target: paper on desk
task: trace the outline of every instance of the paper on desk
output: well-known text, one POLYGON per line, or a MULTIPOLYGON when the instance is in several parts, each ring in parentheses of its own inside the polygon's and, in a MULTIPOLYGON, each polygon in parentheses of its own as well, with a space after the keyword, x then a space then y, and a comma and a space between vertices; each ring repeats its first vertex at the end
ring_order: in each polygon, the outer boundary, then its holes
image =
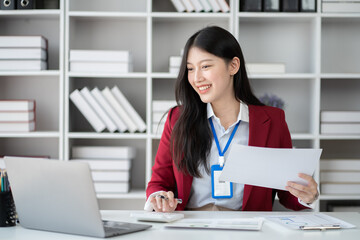
POLYGON ((287 186, 287 181, 291 181, 305 185, 307 184, 306 180, 298 177, 298 173, 303 173, 312 176, 319 164, 319 161, 322 149, 297 149, 275 148, 268 148, 254 147, 236 144, 232 144, 230 151, 225 163, 220 179, 222 181, 227 181, 276 189, 285 190, 285 186, 287 186))
POLYGON ((349 223, 322 213, 308 213, 310 214, 299 215, 293 214, 295 215, 268 215, 264 216, 266 219, 275 222, 292 229, 300 229, 301 226, 323 226, 340 225, 341 228, 355 228, 355 226, 349 223))

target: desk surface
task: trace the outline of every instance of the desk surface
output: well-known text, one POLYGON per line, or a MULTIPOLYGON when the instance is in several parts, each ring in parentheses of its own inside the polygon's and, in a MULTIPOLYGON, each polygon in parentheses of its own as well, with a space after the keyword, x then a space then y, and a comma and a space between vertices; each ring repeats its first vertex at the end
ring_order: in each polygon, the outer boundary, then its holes
MULTIPOLYGON (((224 240, 245 239, 260 239, 275 240, 283 239, 300 240, 309 239, 313 240, 320 239, 333 240, 344 239, 348 240, 359 239, 360 231, 360 213, 330 213, 324 213, 336 217, 353 224, 358 227, 355 229, 330 230, 324 231, 310 231, 292 230, 272 222, 265 221, 261 231, 210 230, 184 229, 170 229, 164 228, 162 223, 148 223, 154 226, 147 230, 111 238, 112 239, 152 239, 157 240, 161 239, 182 240, 202 239, 215 240, 224 240)), ((12 227, 0 228, 0 240, 5 240, 22 239, 31 240, 60 239, 58 240, 95 239, 94 238, 72 235, 25 229, 20 226, 12 227)), ((185 211, 184 213, 186 218, 244 218, 268 215, 301 214, 312 214, 307 212, 216 212, 207 212, 185 211)), ((107 220, 135 222, 137 221, 130 217, 130 213, 139 211, 101 211, 103 218, 107 220)))

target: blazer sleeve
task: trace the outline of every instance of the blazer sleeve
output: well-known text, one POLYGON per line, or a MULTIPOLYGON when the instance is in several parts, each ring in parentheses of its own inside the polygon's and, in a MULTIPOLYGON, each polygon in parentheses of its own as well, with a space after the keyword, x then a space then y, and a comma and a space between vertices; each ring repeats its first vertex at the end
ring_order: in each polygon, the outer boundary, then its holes
POLYGON ((159 191, 171 191, 175 192, 176 187, 176 183, 173 168, 174 167, 170 149, 170 141, 172 130, 172 128, 175 123, 175 112, 178 111, 175 107, 169 111, 169 112, 160 141, 157 153, 155 158, 155 162, 152 168, 152 174, 151 179, 148 184, 146 191, 147 198, 153 193, 159 191))
MULTIPOLYGON (((284 206, 289 209, 296 210, 298 210, 309 209, 303 205, 299 203, 298 198, 291 194, 290 192, 281 190, 277 190, 277 194, 279 198, 279 202, 284 206)), ((287 124, 285 120, 285 116, 284 111, 281 111, 280 114, 280 135, 281 141, 280 139, 281 148, 292 148, 292 142, 290 133, 287 124)))

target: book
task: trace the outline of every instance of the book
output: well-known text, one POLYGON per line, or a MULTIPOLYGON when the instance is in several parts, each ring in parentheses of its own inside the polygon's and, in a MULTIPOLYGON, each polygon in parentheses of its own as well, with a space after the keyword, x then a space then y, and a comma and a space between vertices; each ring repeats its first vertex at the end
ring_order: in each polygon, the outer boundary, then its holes
POLYGON ((102 132, 106 127, 104 123, 89 104, 83 97, 78 89, 75 89, 70 95, 70 99, 94 129, 97 132, 102 132))
POLYGON ((86 162, 90 165, 89 166, 92 171, 102 171, 106 170, 113 171, 129 171, 131 168, 131 159, 114 159, 110 160, 102 159, 71 159, 71 161, 86 162))
POLYGON ((191 0, 191 2, 195 9, 195 12, 203 12, 204 10, 204 8, 200 2, 200 0, 191 0))
POLYGON ((320 127, 321 129, 321 134, 350 134, 348 135, 360 134, 360 123, 321 123, 320 127))
POLYGON ((117 126, 115 124, 104 110, 100 105, 95 99, 87 87, 84 87, 80 92, 81 94, 84 98, 94 110, 100 118, 103 121, 107 128, 110 132, 114 132, 117 130, 117 126))
POLYGON ((298 12, 299 10, 299 0, 282 0, 281 9, 284 12, 298 12))
POLYGON ((0 100, 0 111, 35 111, 36 104, 35 100, 24 100, 16 99, 14 100, 0 100))
POLYGON ((72 148, 72 158, 89 159, 98 159, 96 158, 105 159, 131 159, 135 157, 136 155, 136 150, 134 147, 126 146, 75 146, 73 147, 72 148))
POLYGON ((341 183, 360 183, 360 171, 321 171, 320 174, 320 182, 324 182, 341 183))
POLYGON ((246 63, 246 68, 249 74, 281 74, 285 73, 285 64, 281 63, 246 63))
POLYGON ((138 131, 139 129, 122 106, 108 87, 105 87, 102 91, 103 96, 104 96, 115 111, 118 115, 123 121, 131 133, 138 131))
POLYGON ((47 62, 42 60, 0 60, 0 71, 33 71, 46 70, 47 68, 47 62))
POLYGON ((171 0, 171 1, 175 8, 178 12, 185 12, 186 10, 186 9, 181 0, 171 0))
POLYGON ((34 121, 35 119, 35 112, 33 111, 9 111, 11 112, 0 111, 0 122, 14 122, 18 121, 23 122, 34 121))
POLYGON ((69 61, 74 62, 78 61, 81 62, 86 62, 90 61, 99 62, 132 62, 132 54, 128 51, 103 50, 70 50, 69 59, 69 61))
POLYGON ((208 0, 209 3, 211 7, 213 12, 220 12, 221 10, 219 3, 218 4, 217 0, 208 0))
POLYGON ((344 123, 360 123, 360 111, 321 111, 321 122, 344 123))
POLYGON ((165 112, 169 110, 173 107, 177 106, 177 105, 176 101, 168 100, 153 100, 152 105, 152 111, 155 112, 165 112))
POLYGON ((101 73, 105 72, 106 73, 125 73, 132 72, 133 70, 133 64, 129 62, 89 62, 81 61, 83 62, 77 61, 79 62, 70 62, 70 71, 74 72, 101 73))
POLYGON ((217 0, 218 3, 222 12, 230 12, 230 8, 228 2, 227 4, 226 0, 217 0))
POLYGON ((169 73, 172 74, 176 74, 177 75, 179 73, 180 69, 180 67, 169 67, 169 73))
POLYGON ((98 182, 117 181, 129 181, 130 179, 130 172, 128 171, 93 171, 91 172, 93 181, 98 182))
POLYGON ((212 10, 212 9, 208 1, 209 0, 199 0, 204 9, 205 12, 211 12, 212 10))
POLYGON ((109 116, 113 121, 116 125, 119 132, 124 132, 128 131, 128 128, 123 121, 117 114, 114 109, 113 109, 109 103, 102 94, 100 90, 96 87, 92 90, 91 89, 91 94, 93 95, 96 100, 109 116))
POLYGON ((316 0, 300 0, 300 11, 303 12, 316 12, 316 0))
POLYGON ((43 60, 47 60, 47 52, 45 49, 37 48, 0 48, 0 59, 5 59, 3 60, 10 59, 16 59, 21 60, 30 59, 34 59, 38 60, 39 59, 43 60))
POLYGON ((243 0, 241 1, 240 2, 240 11, 247 12, 258 12, 262 11, 262 0, 243 0))
POLYGON ((97 193, 128 193, 129 191, 130 186, 129 182, 119 182, 103 183, 95 182, 94 185, 96 194, 97 193))
POLYGON ((187 12, 194 12, 195 10, 195 9, 191 1, 189 0, 182 0, 182 2, 184 6, 185 7, 187 12))
POLYGON ((321 160, 320 163, 320 170, 323 171, 360 171, 360 159, 327 159, 325 160, 321 160))
POLYGON ((35 129, 35 123, 34 121, 31 121, 27 122, 0 122, 0 132, 27 132, 34 131, 35 129))
POLYGON ((264 12, 279 12, 280 10, 280 0, 264 0, 263 3, 263 8, 264 12))
POLYGON ((153 112, 152 115, 152 119, 153 123, 157 123, 162 122, 160 123, 165 123, 165 122, 167 118, 167 113, 165 112, 153 112))
POLYGON ((353 2, 355 1, 347 2, 342 2, 344 1, 338 2, 324 2, 323 0, 322 5, 322 12, 327 13, 359 13, 360 11, 360 2, 353 2))
POLYGON ((321 193, 324 194, 360 194, 360 183, 321 183, 320 185, 321 193))
POLYGON ((41 36, 0 36, 0 48, 18 48, 16 47, 25 48, 40 48, 47 49, 48 47, 48 41, 45 37, 41 36))
POLYGON ((182 60, 182 56, 170 56, 169 59, 169 66, 172 67, 178 67, 178 69, 181 65, 182 60))
POLYGON ((146 124, 134 108, 120 90, 117 86, 114 86, 111 90, 114 96, 125 110, 128 114, 134 123, 136 124, 138 131, 143 132, 147 131, 146 130, 146 124))

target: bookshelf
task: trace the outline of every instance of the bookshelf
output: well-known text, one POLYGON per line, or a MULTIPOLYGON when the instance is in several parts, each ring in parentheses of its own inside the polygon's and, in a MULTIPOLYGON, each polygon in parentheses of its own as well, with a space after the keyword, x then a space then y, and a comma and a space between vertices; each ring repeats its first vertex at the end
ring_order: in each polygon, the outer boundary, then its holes
MULTIPOLYGON (((176 75, 168 72, 169 56, 178 56, 189 36, 202 27, 215 24, 227 29, 235 35, 240 43, 247 62, 284 62, 286 66, 286 74, 259 74, 249 75, 255 93, 259 96, 265 93, 275 94, 285 100, 285 111, 294 146, 299 147, 323 148, 323 158, 360 158, 358 148, 360 141, 360 135, 325 135, 320 133, 320 111, 325 110, 360 110, 360 69, 360 49, 358 45, 360 34, 357 30, 360 23, 360 14, 329 14, 321 13, 321 1, 317 1, 317 12, 309 13, 239 12, 239 0, 229 0, 230 13, 177 13, 170 1, 156 0, 140 0, 136 1, 116 0, 104 0, 100 6, 96 0, 60 0, 58 9, 48 9, 20 11, 0 11, 0 25, 10 27, 0 28, 0 35, 42 34, 49 39, 49 70, 38 72, 0 72, 0 89, 0 98, 35 98, 37 102, 38 131, 27 133, 0 133, 0 155, 12 154, 31 155, 46 155, 66 161, 71 160, 71 147, 78 145, 96 145, 133 146, 138 149, 137 157, 133 160, 131 190, 129 194, 99 194, 101 208, 106 209, 142 208, 145 200, 146 183, 150 180, 152 167, 159 142, 160 136, 151 132, 152 128, 151 100, 175 100, 173 91, 176 75), (111 86, 118 86, 146 123, 148 130, 144 133, 95 133, 90 125, 69 100, 69 94, 75 89, 111 86), (69 71, 69 49, 118 50, 128 50, 133 53, 134 63, 134 72, 123 74, 77 73, 69 71)), ((322 195, 320 199, 321 204, 334 200, 360 200, 360 195, 322 195)), ((319 170, 315 177, 319 183, 319 170)), ((319 205, 315 211, 321 210, 319 205)))

